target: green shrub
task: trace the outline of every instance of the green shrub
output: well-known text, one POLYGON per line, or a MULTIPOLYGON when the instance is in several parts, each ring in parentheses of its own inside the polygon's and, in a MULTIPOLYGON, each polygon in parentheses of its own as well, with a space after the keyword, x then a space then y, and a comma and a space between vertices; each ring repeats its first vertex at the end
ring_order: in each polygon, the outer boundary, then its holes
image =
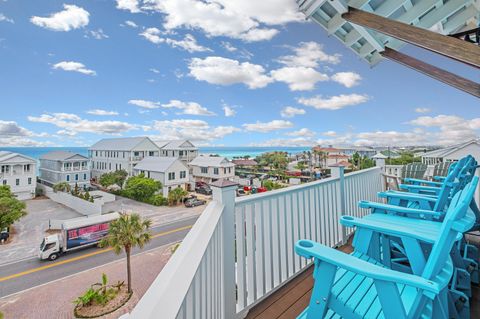
POLYGON ((53 191, 56 192, 60 191, 61 192, 71 192, 71 187, 69 183, 65 182, 58 182, 60 183, 56 183, 53 187, 53 191))
POLYGON ((266 181, 263 181, 263 187, 265 187, 268 191, 282 188, 284 187, 280 184, 279 183, 268 180, 264 180, 266 181))
POLYGON ((157 206, 164 206, 168 204, 168 200, 161 194, 156 194, 152 196, 147 200, 147 203, 157 206))
POLYGON ((162 184, 161 183, 150 178, 147 178, 142 174, 130 177, 126 182, 124 193, 128 197, 136 200, 145 202, 155 194, 158 190, 162 188, 162 184))
POLYGON ((99 179, 99 182, 102 186, 107 187, 111 185, 115 184, 121 187, 123 187, 123 185, 128 175, 128 173, 124 170, 115 170, 117 171, 106 173, 101 175, 99 179))
POLYGON ((114 285, 108 285, 108 280, 107 276, 104 272, 102 275, 102 282, 96 283, 91 286, 83 295, 77 298, 74 302, 78 307, 82 307, 91 305, 94 303, 99 304, 103 306, 107 304, 110 300, 114 299, 117 294, 123 286, 125 282, 118 282, 114 285))
POLYGON ((180 187, 177 187, 169 192, 168 197, 168 201, 169 205, 176 205, 183 200, 183 198, 189 193, 180 187))

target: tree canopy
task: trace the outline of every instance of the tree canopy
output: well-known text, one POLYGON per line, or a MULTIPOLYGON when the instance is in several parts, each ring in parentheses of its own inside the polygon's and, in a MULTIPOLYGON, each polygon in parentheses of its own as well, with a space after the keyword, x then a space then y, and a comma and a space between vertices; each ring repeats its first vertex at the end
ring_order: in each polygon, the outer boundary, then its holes
POLYGON ((14 222, 27 215, 26 207, 25 203, 15 198, 15 196, 11 193, 9 185, 2 185, 0 188, 0 230, 7 227, 11 226, 14 222))
POLYGON ((150 178, 146 178, 143 173, 139 175, 130 177, 126 182, 125 188, 124 192, 127 196, 139 201, 145 201, 150 198, 162 187, 161 183, 150 178))
POLYGON ((100 184, 105 187, 115 184, 121 187, 123 187, 123 185, 128 175, 128 173, 124 170, 116 170, 116 171, 105 173, 100 176, 99 181, 100 184))

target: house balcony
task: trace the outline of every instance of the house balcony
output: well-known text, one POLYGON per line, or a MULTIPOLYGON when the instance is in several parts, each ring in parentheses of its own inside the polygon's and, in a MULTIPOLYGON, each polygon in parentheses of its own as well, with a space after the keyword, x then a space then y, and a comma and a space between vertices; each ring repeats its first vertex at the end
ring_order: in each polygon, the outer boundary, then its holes
MULTIPOLYGON (((351 216, 360 217, 367 215, 370 211, 357 207, 360 200, 378 201, 377 192, 384 190, 382 168, 377 167, 345 174, 342 167, 332 168, 332 177, 313 182, 264 193, 241 197, 235 197, 237 185, 228 181, 220 181, 212 185, 213 198, 175 253, 130 314, 125 314, 121 319, 158 318, 158 314, 167 319, 216 318, 235 319, 245 318, 254 319, 296 318, 308 304, 313 285, 311 261, 297 255, 294 250, 295 243, 301 239, 308 239, 348 252, 351 248, 349 240, 354 230, 342 226, 338 221, 344 212, 351 216)), ((478 298, 480 291, 473 291, 477 293, 471 300, 472 316, 480 310, 478 298)))

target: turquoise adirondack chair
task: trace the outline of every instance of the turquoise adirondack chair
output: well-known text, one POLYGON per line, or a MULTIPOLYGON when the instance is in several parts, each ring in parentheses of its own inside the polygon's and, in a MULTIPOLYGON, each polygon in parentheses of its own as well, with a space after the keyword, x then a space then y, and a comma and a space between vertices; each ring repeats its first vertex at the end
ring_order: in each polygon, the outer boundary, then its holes
MULTIPOLYGON (((417 232, 416 228, 406 227, 399 223, 396 227, 371 229, 357 226, 354 244, 354 252, 350 255, 308 240, 300 240, 295 247, 295 251, 301 256, 314 259, 314 274, 315 282, 309 306, 297 317, 302 319, 333 318, 427 318, 449 318, 450 312, 448 292, 448 284, 453 274, 453 268, 450 252, 457 238, 472 225, 474 220, 467 210, 478 182, 476 177, 469 186, 455 195, 449 208, 443 223, 427 221, 432 227, 431 231, 417 232), (374 239, 380 231, 401 238, 405 246, 419 253, 419 257, 413 261, 414 274, 409 274, 393 270, 381 263, 378 254, 380 250, 378 241, 374 239), (421 245, 425 240, 433 244, 430 254, 422 260, 421 245)), ((352 217, 345 216, 341 220, 356 220, 352 217)), ((405 220, 412 220, 408 217, 393 216, 405 220)))

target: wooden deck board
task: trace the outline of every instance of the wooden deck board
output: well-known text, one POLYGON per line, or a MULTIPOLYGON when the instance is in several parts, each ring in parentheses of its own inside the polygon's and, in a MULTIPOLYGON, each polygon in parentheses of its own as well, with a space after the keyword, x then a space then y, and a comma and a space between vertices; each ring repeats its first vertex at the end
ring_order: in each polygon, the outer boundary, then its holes
MULTIPOLYGON (((312 267, 309 267, 308 269, 263 301, 250 310, 245 319, 293 319, 297 317, 309 303, 311 292, 313 286, 312 267)), ((473 286, 473 296, 471 300, 471 318, 480 318, 480 286, 473 286)), ((339 249, 349 254, 351 250, 351 246, 344 246, 339 249)))

